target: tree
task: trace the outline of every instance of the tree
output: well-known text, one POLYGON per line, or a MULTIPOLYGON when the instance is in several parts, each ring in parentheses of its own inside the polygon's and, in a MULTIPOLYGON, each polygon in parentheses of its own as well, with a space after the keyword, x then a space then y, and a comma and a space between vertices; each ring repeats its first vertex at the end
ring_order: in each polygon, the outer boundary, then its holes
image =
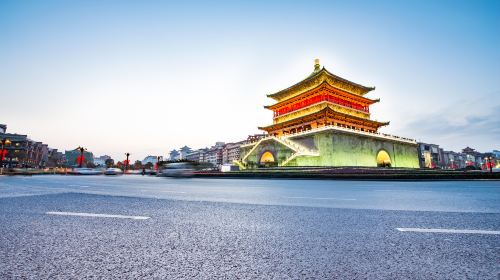
POLYGON ((114 160, 112 159, 106 159, 105 162, 106 167, 109 168, 113 167, 114 165, 114 160))
POLYGON ((135 160, 134 166, 133 164, 134 169, 138 170, 142 169, 142 165, 141 161, 137 160, 136 162, 135 160))

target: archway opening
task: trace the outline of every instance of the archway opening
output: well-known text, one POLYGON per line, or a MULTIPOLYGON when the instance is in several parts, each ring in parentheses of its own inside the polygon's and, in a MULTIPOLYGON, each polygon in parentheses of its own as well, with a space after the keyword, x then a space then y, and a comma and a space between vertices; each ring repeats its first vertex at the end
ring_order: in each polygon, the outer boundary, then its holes
POLYGON ((261 155, 260 162, 262 164, 271 164, 275 162, 275 159, 273 155, 270 151, 266 151, 261 155))
POLYGON ((378 168, 379 167, 391 167, 391 160, 389 154, 385 151, 384 150, 380 150, 378 153, 376 159, 378 168))

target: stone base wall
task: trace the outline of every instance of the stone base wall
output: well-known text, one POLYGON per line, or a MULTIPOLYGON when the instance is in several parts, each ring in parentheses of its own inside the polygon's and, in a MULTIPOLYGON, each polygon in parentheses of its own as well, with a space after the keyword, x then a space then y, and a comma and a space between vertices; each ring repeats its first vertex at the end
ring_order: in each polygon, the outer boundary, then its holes
POLYGON ((417 145, 380 139, 358 135, 326 131, 303 137, 292 139, 298 143, 302 143, 305 146, 318 150, 320 155, 319 157, 299 157, 289 163, 288 166, 358 166, 377 167, 377 155, 380 150, 386 151, 389 155, 391 159, 391 167, 399 167, 418 168, 419 166, 417 151, 417 145))
MULTIPOLYGON (((366 136, 332 131, 323 131, 317 133, 288 139, 310 149, 319 151, 319 156, 300 156, 288 162, 287 166, 356 166, 377 167, 377 155, 379 151, 384 150, 389 154, 391 161, 391 167, 419 168, 417 149, 417 145, 413 144, 374 138, 366 136)), ((247 162, 250 168, 259 166, 260 155, 269 150, 273 155, 279 164, 293 154, 292 150, 286 146, 276 141, 270 140, 261 143, 247 158, 247 162)), ((247 148, 241 151, 243 156, 251 149, 247 148)))

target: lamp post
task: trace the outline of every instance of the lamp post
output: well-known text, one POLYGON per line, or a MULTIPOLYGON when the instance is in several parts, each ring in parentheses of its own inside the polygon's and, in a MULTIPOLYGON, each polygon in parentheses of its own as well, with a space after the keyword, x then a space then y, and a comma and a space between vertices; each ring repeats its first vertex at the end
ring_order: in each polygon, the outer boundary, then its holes
POLYGON ((3 148, 7 145, 10 145, 11 143, 10 139, 6 138, 2 140, 1 139, 1 144, 0 161, 0 175, 3 174, 3 160, 6 154, 6 150, 3 148))
POLYGON ((491 156, 487 156, 487 160, 490 171, 491 174, 492 172, 492 165, 491 161, 492 157, 491 156))
POLYGON ((79 168, 83 168, 82 167, 84 160, 84 151, 87 149, 85 148, 80 146, 76 148, 76 150, 80 151, 80 157, 79 164, 79 168))
POLYGON ((130 153, 126 152, 128 153, 125 153, 126 157, 125 166, 125 172, 127 171, 129 163, 129 159, 130 153))

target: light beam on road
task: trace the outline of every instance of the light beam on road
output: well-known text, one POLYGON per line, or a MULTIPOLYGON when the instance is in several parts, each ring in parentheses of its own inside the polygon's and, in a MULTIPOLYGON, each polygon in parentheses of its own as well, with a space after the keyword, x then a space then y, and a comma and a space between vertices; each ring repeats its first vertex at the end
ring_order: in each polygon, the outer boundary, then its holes
POLYGON ((342 198, 324 197, 312 197, 296 196, 292 197, 290 196, 286 196, 282 198, 295 199, 305 199, 322 200, 337 200, 348 201, 352 201, 357 200, 354 198, 342 198))
POLYGON ((423 228, 395 228, 399 231, 404 232, 409 232, 430 233, 445 233, 466 234, 487 234, 500 235, 500 231, 488 230, 481 230, 459 229, 443 229, 423 228))
POLYGON ((72 216, 88 217, 109 218, 134 219, 132 220, 145 220, 150 218, 151 217, 143 216, 130 216, 124 215, 104 214, 91 213, 71 212, 46 212, 46 214, 51 215, 72 216))

